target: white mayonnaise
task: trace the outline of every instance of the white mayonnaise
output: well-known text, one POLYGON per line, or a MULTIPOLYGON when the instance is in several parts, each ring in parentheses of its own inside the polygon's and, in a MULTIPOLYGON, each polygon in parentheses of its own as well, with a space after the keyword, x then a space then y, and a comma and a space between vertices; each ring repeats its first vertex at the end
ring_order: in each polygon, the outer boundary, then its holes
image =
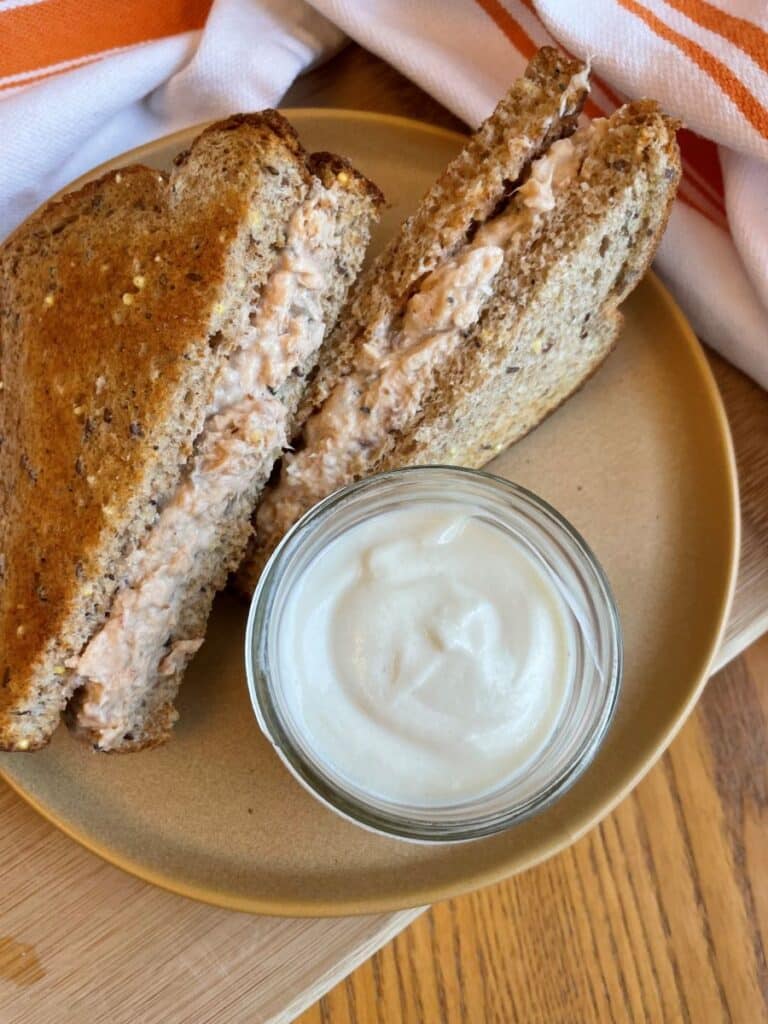
POLYGON ((316 756, 344 780, 374 796, 423 806, 445 805, 485 794, 520 771, 549 741, 571 689, 573 638, 566 604, 546 567, 515 538, 490 522, 432 503, 385 511, 344 531, 309 564, 289 592, 281 618, 276 654, 290 716, 316 756))

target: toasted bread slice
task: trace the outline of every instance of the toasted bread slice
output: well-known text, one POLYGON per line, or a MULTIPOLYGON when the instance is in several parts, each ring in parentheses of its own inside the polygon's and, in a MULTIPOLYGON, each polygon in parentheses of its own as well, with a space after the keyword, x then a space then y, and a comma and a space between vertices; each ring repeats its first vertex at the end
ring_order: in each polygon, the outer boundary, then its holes
MULTIPOLYGON (((398 277, 403 252, 419 251, 419 239, 412 226, 421 222, 422 207, 405 225, 376 268, 377 279, 389 281, 386 300, 369 306, 365 293, 355 292, 356 325, 352 339, 342 327, 344 355, 320 370, 320 386, 309 391, 315 405, 295 442, 296 454, 285 457, 278 483, 267 490, 257 511, 256 541, 238 579, 242 590, 252 590, 266 558, 291 524, 327 492, 369 473, 411 464, 440 463, 480 466, 536 425, 587 379, 610 351, 620 323, 617 308, 651 260, 667 219, 680 172, 674 125, 649 101, 640 101, 566 139, 536 149, 510 193, 481 221, 464 205, 453 210, 457 239, 426 275, 398 277)), ((506 130, 530 132, 513 121, 506 130)), ((572 78, 579 80, 582 71, 572 67, 572 78)))
POLYGON ((318 364, 318 373, 306 394, 299 417, 303 419, 323 401, 338 380, 349 372, 366 340, 392 327, 410 293, 426 275, 455 254, 465 244, 468 229, 487 220, 521 180, 529 164, 556 140, 573 133, 588 92, 587 68, 583 63, 567 59, 553 49, 544 47, 531 60, 524 77, 516 81, 494 111, 451 162, 395 236, 361 276, 336 330, 325 341, 318 364))
MULTIPOLYGON (((4 387, 0 399, 1 548, 3 575, 0 596, 0 748, 30 750, 45 744, 73 690, 84 682, 75 669, 86 643, 107 619, 117 591, 128 585, 128 565, 177 487, 213 404, 219 375, 238 349, 286 238, 291 218, 321 178, 343 193, 337 226, 350 228, 345 263, 324 296, 323 316, 332 317, 361 260, 371 216, 381 198, 368 181, 330 158, 309 162, 288 122, 274 111, 236 116, 205 130, 168 175, 139 166, 111 173, 39 211, 6 242, 0 255, 0 362, 4 387)), ((169 645, 185 640, 190 627, 198 637, 215 589, 239 556, 247 535, 247 511, 242 505, 232 509, 196 579, 198 594, 185 593, 169 645)), ((164 738, 174 716, 168 696, 178 683, 185 659, 178 657, 175 670, 161 680, 162 701, 149 697, 159 680, 150 672, 129 721, 114 724, 112 745, 145 745, 164 738)), ((309 353, 284 390, 289 422, 315 353, 309 353)), ((280 445, 263 452, 262 482, 280 445)))
POLYGON ((626 105, 605 123, 605 130, 592 147, 579 176, 551 214, 535 243, 516 253, 509 250, 494 293, 469 339, 439 370, 427 401, 408 431, 397 435, 377 466, 377 471, 432 462, 478 467, 523 436, 557 408, 595 372, 612 348, 622 321, 618 307, 647 271, 664 230, 681 172, 674 123, 660 113, 655 103, 646 100, 626 105))

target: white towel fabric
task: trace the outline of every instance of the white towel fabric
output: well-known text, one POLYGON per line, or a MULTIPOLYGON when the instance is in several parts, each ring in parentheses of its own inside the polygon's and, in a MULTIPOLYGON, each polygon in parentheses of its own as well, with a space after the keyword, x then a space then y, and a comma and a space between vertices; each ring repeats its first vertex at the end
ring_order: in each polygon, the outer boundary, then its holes
MULTIPOLYGON (((618 97, 652 95, 694 131, 718 145, 725 195, 694 153, 685 156, 686 177, 656 264, 701 337, 768 389, 768 9, 759 0, 642 0, 395 0, 214 0, 204 28, 125 48, 111 49, 98 60, 25 85, 27 74, 0 75, 0 238, 57 189, 93 166, 125 150, 185 126, 231 113, 276 105, 296 75, 336 51, 348 35, 398 68, 473 127, 486 116, 538 44, 559 43, 572 53, 590 57, 597 80, 591 112, 609 112, 618 97)), ((51 7, 59 0, 6 0, 0 10, 0 59, 3 51, 3 17, 21 5, 51 7)))
MULTIPOLYGON (((93 167, 126 150, 185 127, 240 111, 257 110, 276 105, 296 77, 311 64, 337 51, 344 41, 343 33, 300 0, 217 0, 212 7, 203 31, 186 33, 135 46, 28 86, 0 78, 0 107, 0 239, 53 193, 93 167)), ((20 0, 8 0, 0 6, 0 57, 4 46, 3 19, 20 0)), ((58 0, 32 0, 42 9, 56 4, 58 0)))

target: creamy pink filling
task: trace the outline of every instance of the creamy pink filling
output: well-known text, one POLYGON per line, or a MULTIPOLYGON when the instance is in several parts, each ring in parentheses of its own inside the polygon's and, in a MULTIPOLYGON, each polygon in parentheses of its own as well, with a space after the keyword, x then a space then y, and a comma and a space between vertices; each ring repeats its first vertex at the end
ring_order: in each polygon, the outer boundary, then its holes
POLYGON ((401 429, 419 410, 439 365, 461 341, 462 333, 476 322, 487 298, 492 294, 492 283, 503 262, 503 250, 496 245, 472 245, 428 275, 418 292, 408 301, 400 328, 391 334, 383 329, 379 337, 362 348, 353 372, 339 380, 319 411, 307 420, 304 431, 305 447, 295 455, 286 455, 280 485, 263 499, 257 514, 257 531, 282 532, 317 500, 349 481, 365 458, 365 450, 379 445, 389 432, 401 429))
POLYGON ((532 163, 529 177, 518 191, 520 202, 484 225, 458 255, 432 271, 408 302, 400 327, 391 331, 385 323, 361 350, 352 372, 337 383, 320 410, 307 421, 304 432, 305 446, 296 454, 286 456, 280 484, 264 498, 257 513, 257 529, 272 537, 283 533, 300 515, 328 493, 345 484, 365 465, 365 450, 379 446, 390 432, 401 430, 420 409, 433 384, 437 369, 460 344, 464 333, 478 321, 504 259, 504 249, 511 237, 534 217, 555 207, 555 195, 578 173, 593 129, 589 126, 571 138, 555 142, 544 155, 532 163))
POLYGON ((214 399, 185 477, 130 560, 125 584, 115 597, 108 620, 90 641, 74 667, 87 684, 78 723, 99 732, 103 745, 121 736, 129 716, 156 675, 173 675, 202 644, 202 637, 179 638, 168 648, 169 637, 174 636, 186 600, 185 581, 194 576, 197 559, 216 543, 220 528, 233 501, 249 490, 257 479, 267 473, 279 449, 286 445, 286 408, 272 393, 319 347, 325 331, 320 301, 336 254, 334 242, 336 196, 317 182, 290 222, 286 244, 262 292, 255 318, 246 316, 238 328, 241 343, 218 375, 214 399))

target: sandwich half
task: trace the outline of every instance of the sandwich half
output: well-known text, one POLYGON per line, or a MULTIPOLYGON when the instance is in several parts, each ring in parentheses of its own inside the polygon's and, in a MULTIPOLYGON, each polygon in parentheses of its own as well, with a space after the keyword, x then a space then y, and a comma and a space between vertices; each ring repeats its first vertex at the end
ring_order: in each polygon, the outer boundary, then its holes
POLYGON ((588 87, 588 68, 545 48, 441 176, 387 248, 358 282, 349 309, 330 338, 300 415, 302 426, 274 484, 266 490, 257 511, 254 541, 237 580, 241 590, 252 591, 268 556, 293 522, 322 497, 362 476, 400 466, 434 463, 479 467, 550 414, 596 370, 614 345, 621 322, 618 307, 649 265, 666 223, 681 171, 674 124, 649 100, 628 104, 610 117, 576 127, 588 87))
POLYGON ((292 431, 301 393, 324 337, 359 269, 382 195, 344 160, 328 154, 306 155, 289 123, 274 111, 233 117, 202 132, 168 175, 139 166, 113 172, 42 208, 0 250, 0 479, 0 749, 31 750, 47 742, 68 702, 70 725, 99 750, 133 750, 159 743, 167 737, 176 717, 173 701, 186 665, 201 644, 213 597, 240 560, 249 537, 251 509, 292 431))

